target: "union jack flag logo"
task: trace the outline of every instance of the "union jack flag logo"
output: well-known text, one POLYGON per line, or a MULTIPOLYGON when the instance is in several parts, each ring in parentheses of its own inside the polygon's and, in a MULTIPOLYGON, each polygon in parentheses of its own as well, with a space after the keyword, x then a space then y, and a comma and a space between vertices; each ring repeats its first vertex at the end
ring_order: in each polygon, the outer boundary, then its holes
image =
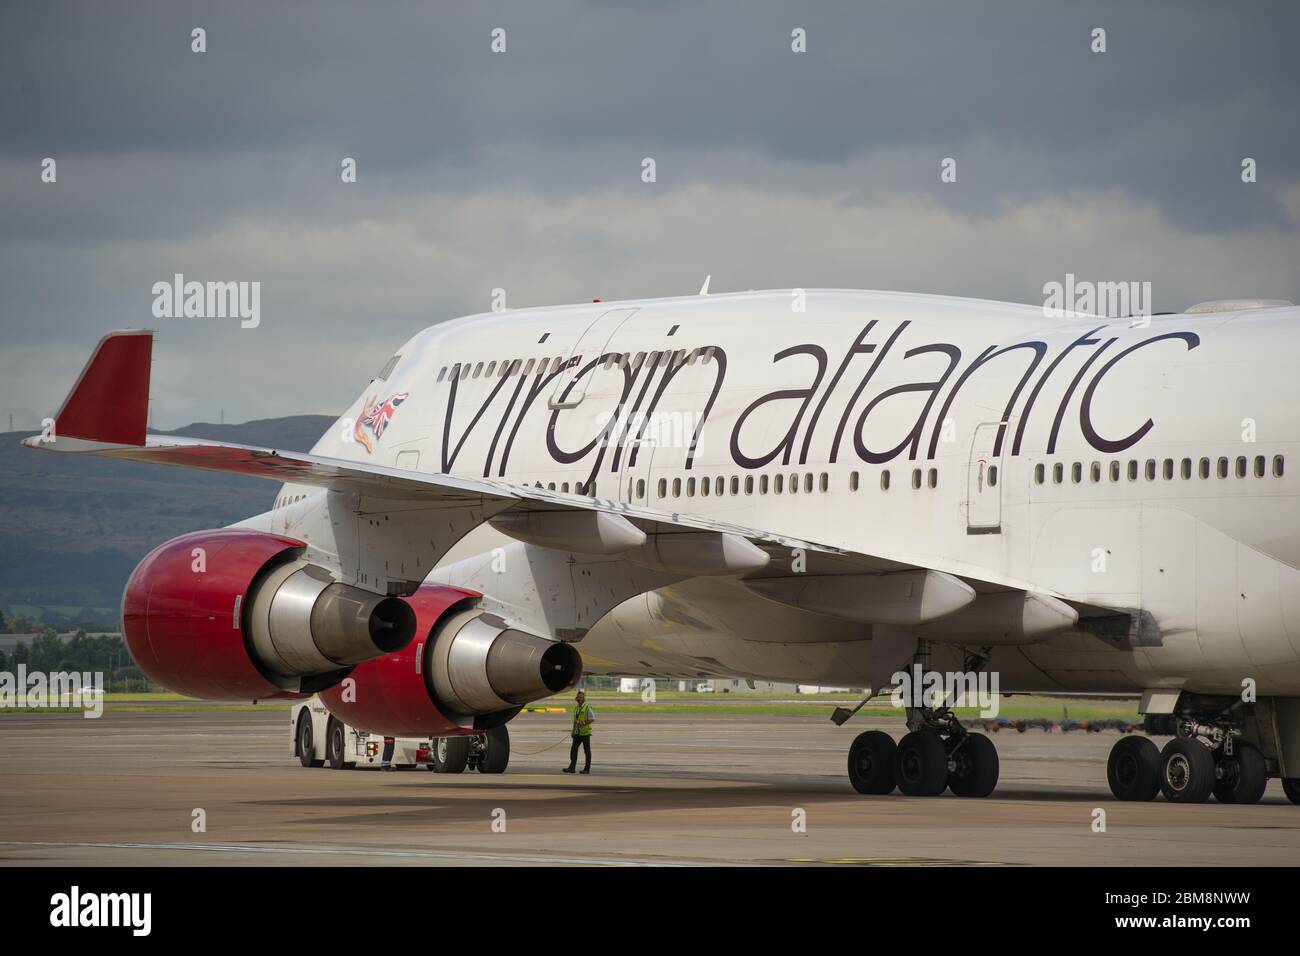
POLYGON ((368 428, 377 443, 390 423, 398 407, 409 397, 409 393, 393 393, 381 402, 377 401, 377 395, 368 398, 354 427, 354 436, 366 449, 368 453, 373 452, 373 445, 363 430, 368 428))

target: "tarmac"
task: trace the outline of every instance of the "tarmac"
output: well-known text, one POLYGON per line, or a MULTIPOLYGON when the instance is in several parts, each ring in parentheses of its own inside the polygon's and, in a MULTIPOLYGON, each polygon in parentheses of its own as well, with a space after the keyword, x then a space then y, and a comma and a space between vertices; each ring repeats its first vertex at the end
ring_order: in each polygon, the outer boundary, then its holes
POLYGON ((855 733, 878 727, 900 735, 901 722, 856 718, 838 729, 828 720, 790 717, 617 714, 605 708, 594 741, 594 774, 566 776, 568 723, 565 715, 523 714, 510 724, 512 755, 504 776, 302 768, 292 755, 287 711, 208 713, 107 713, 95 721, 73 714, 2 714, 0 722, 0 865, 719 865, 923 866, 928 865, 1294 865, 1300 862, 1300 807, 1289 804, 1275 779, 1259 806, 1117 803, 1106 788, 1105 760, 1118 733, 1001 732, 993 736, 1001 757, 1001 782, 991 798, 860 796, 851 789, 845 771, 847 749, 855 733))

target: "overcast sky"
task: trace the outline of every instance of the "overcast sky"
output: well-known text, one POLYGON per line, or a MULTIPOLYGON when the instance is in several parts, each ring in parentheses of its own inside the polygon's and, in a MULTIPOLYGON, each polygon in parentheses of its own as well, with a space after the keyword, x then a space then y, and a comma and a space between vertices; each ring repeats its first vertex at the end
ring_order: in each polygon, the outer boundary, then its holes
POLYGON ((512 306, 693 293, 710 272, 714 291, 800 286, 896 289, 1040 302, 1045 281, 1079 278, 1151 281, 1157 311, 1235 295, 1300 299, 1300 60, 1294 52, 1300 9, 1295 2, 1008 0, 1004 2, 637 2, 317 3, 4 1, 0 11, 0 408, 26 429, 54 411, 101 333, 117 327, 156 327, 155 426, 313 412, 337 414, 405 338, 432 322, 487 309, 498 286, 512 306), (261 282, 261 326, 243 330, 235 319, 155 319, 151 286, 180 272, 189 279, 261 282), (342 158, 357 159, 357 183, 341 182, 342 158), (957 160, 957 182, 939 182, 944 157, 957 160), (1258 182, 1242 183, 1242 158, 1256 159, 1258 182), (641 182, 643 158, 656 160, 657 183, 641 182), (193 28, 205 28, 207 52, 191 52, 193 28), (41 182, 44 158, 56 159, 57 182, 41 182), (1095 27, 1106 29, 1106 53, 1090 51, 1095 27), (807 52, 791 51, 793 29, 806 29, 807 52), (490 50, 496 27, 505 29, 505 53, 490 50))

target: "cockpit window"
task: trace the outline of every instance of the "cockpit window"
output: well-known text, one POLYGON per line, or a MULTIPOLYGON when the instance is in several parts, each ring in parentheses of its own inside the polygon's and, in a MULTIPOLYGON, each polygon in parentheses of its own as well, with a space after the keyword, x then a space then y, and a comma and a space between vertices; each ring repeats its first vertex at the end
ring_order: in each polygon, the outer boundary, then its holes
POLYGON ((401 355, 398 354, 391 357, 385 364, 376 377, 379 380, 386 381, 401 359, 401 355))

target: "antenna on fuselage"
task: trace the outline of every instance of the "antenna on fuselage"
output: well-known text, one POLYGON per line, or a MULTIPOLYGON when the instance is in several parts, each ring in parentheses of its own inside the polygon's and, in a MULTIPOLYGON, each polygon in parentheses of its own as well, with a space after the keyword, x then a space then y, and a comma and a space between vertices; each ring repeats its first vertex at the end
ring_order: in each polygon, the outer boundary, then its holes
POLYGON ((709 294, 709 287, 711 279, 711 274, 707 275, 701 288, 699 294, 703 296, 709 294))

